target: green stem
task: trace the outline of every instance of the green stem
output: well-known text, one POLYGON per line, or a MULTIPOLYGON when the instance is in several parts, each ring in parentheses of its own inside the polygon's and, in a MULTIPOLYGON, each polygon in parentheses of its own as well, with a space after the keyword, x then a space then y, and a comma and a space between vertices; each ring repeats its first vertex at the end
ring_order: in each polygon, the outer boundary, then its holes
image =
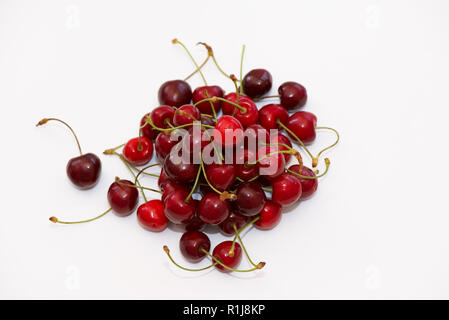
POLYGON ((183 43, 176 39, 173 39, 172 42, 174 44, 178 44, 182 46, 185 50, 194 64, 197 69, 196 69, 200 74, 203 80, 205 85, 207 86, 207 81, 206 81, 204 76, 200 68, 195 60, 188 49, 187 48, 183 43))
POLYGON ((308 154, 312 160, 313 159, 315 158, 313 156, 308 149, 297 135, 292 131, 285 125, 281 122, 282 121, 277 120, 277 124, 280 126, 287 132, 297 140, 308 154))
POLYGON ((334 129, 329 127, 316 127, 316 129, 325 129, 333 131, 336 134, 337 138, 335 142, 329 146, 323 149, 319 152, 315 158, 317 164, 318 160, 322 153, 338 144, 339 140, 340 140, 340 136, 337 130, 334 129))
POLYGON ((198 70, 201 70, 208 61, 210 57, 210 55, 208 55, 206 59, 204 61, 199 67, 199 68, 194 71, 189 75, 185 78, 184 77, 184 81, 186 81, 198 72, 198 70))
POLYGON ((243 61, 245 50, 245 45, 243 45, 242 50, 241 56, 240 69, 240 93, 243 93, 243 89, 242 82, 243 77, 242 73, 243 61))
POLYGON ((234 249, 236 240, 237 239, 237 235, 241 234, 248 226, 250 226, 259 220, 260 220, 260 216, 258 216, 255 218, 240 229, 236 234, 233 240, 233 242, 230 250, 230 254, 233 254, 234 249))
MULTIPOLYGON (((196 188, 198 183, 201 172, 201 168, 199 168, 197 173, 195 181, 193 187, 192 187, 190 192, 186 198, 185 197, 185 202, 186 202, 190 199, 196 188)), ((199 153, 200 157, 202 157, 201 152, 199 153)), ((201 163, 202 161, 202 159, 200 158, 201 163)))
POLYGON ((196 272, 197 271, 201 271, 206 270, 216 265, 218 263, 214 263, 206 267, 197 269, 192 269, 184 267, 180 265, 171 257, 170 252, 167 246, 164 246, 163 248, 169 258, 174 265, 183 270, 188 271, 192 271, 196 272))
POLYGON ((302 175, 289 169, 286 169, 286 171, 295 175, 299 177, 304 179, 308 179, 311 180, 320 178, 324 176, 328 171, 330 164, 330 160, 327 158, 325 158, 325 162, 326 166, 325 171, 321 174, 317 176, 311 177, 302 175))
POLYGON ((59 122, 63 124, 70 130, 74 137, 79 150, 80 155, 83 155, 79 141, 74 131, 69 124, 64 121, 56 118, 45 118, 41 120, 35 125, 38 126, 42 125, 50 121, 55 121, 59 122))
POLYGON ((224 268, 230 271, 239 272, 250 272, 263 268, 263 266, 266 264, 264 263, 258 263, 260 264, 255 267, 250 269, 242 270, 240 270, 228 267, 215 257, 203 248, 201 248, 201 251, 208 255, 212 260, 216 263, 220 265, 224 268))
MULTIPOLYGON (((118 155, 121 160, 131 173, 132 174, 135 179, 136 177, 136 176, 134 172, 129 165, 127 161, 122 154, 114 153, 117 155, 118 155)), ((143 193, 143 189, 140 189, 142 195, 146 203, 148 201, 144 192, 143 193)), ((138 186, 142 187, 139 181, 137 179, 137 182, 138 186)))
POLYGON ((108 213, 113 209, 111 208, 110 208, 101 214, 93 218, 85 220, 79 221, 69 222, 65 221, 61 221, 56 218, 57 217, 51 217, 49 220, 55 223, 66 224, 76 224, 89 222, 100 218, 108 213))
POLYGON ((236 227, 235 222, 233 225, 234 230, 236 233, 237 238, 245 254, 245 255, 250 263, 255 267, 257 266, 252 260, 249 255, 246 249, 240 236, 236 227))

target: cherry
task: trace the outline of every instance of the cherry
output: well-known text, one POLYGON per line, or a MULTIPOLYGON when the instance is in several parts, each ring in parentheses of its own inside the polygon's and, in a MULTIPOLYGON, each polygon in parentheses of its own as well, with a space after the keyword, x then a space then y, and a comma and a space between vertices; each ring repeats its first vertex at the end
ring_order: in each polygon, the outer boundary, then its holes
POLYGON ((235 170, 236 176, 243 180, 249 180, 258 176, 259 174, 259 167, 256 165, 245 165, 256 160, 256 154, 249 149, 244 149, 236 154, 235 166, 235 170))
MULTIPOLYGON (((256 105, 250 98, 240 95, 238 105, 242 108, 239 108, 235 105, 225 102, 222 103, 223 114, 228 115, 232 115, 238 120, 239 120, 243 127, 247 127, 258 122, 259 117, 259 113, 256 105)), ((232 102, 237 103, 237 97, 236 93, 231 93, 227 95, 226 94, 225 99, 232 102)))
POLYGON ((264 192, 261 187, 261 184, 257 181, 253 181, 249 182, 244 182, 239 185, 236 192, 237 198, 234 203, 236 207, 242 215, 249 216, 253 216, 258 214, 262 209, 266 201, 266 196, 264 192))
MULTIPOLYGON (((230 251, 233 245, 233 241, 224 241, 217 245, 214 249, 212 255, 214 257, 226 266, 230 268, 233 268, 237 267, 241 260, 242 256, 242 251, 241 247, 238 243, 234 243, 233 254, 230 254, 230 251)), ((223 272, 230 272, 231 270, 225 268, 219 264, 216 264, 215 267, 219 270, 223 272)))
POLYGON ((259 111, 259 119, 260 123, 264 128, 268 130, 273 129, 279 129, 280 125, 276 122, 279 121, 285 125, 289 117, 287 110, 283 106, 276 104, 269 104, 262 107, 259 111))
POLYGON ((264 176, 270 179, 274 178, 280 175, 284 172, 285 166, 285 159, 282 152, 279 150, 278 146, 263 146, 258 149, 258 161, 257 165, 259 166, 259 173, 264 176))
POLYGON ((230 236, 235 234, 234 225, 238 231, 239 230, 248 222, 248 217, 245 216, 238 213, 235 209, 231 209, 231 211, 228 217, 222 222, 219 225, 220 230, 226 235, 230 236))
MULTIPOLYGON (((199 218, 197 212, 192 218, 192 219, 188 221, 185 225, 185 230, 188 231, 199 231, 205 228, 205 223, 199 218)), ((194 200, 197 201, 199 200, 194 200)), ((197 204, 198 206, 198 203, 197 204)))
POLYGON ((245 143, 245 147, 251 148, 255 147, 257 148, 258 147, 260 142, 265 143, 263 144, 268 144, 270 140, 270 136, 268 131, 263 127, 259 124, 252 124, 245 129, 244 133, 245 143), (256 142, 255 146, 249 146, 249 141, 251 140, 256 142))
POLYGON ((205 233, 198 231, 186 231, 182 236, 179 243, 181 252, 186 259, 193 262, 197 262, 203 259, 207 254, 202 250, 209 251, 211 245, 209 237, 205 233))
MULTIPOLYGON (((218 86, 203 86, 196 88, 193 92, 192 100, 194 104, 195 103, 208 98, 218 97, 222 98, 224 94, 223 90, 218 86)), ((202 114, 206 114, 213 115, 214 111, 212 109, 212 105, 214 109, 216 115, 220 111, 222 102, 219 100, 213 101, 215 102, 209 101, 205 101, 197 104, 196 106, 202 114)))
POLYGON ((176 110, 172 107, 167 105, 161 105, 153 110, 150 115, 151 122, 156 126, 156 127, 165 129, 169 128, 169 124, 173 124, 173 119, 175 111, 176 110))
POLYGON ((112 183, 109 188, 107 195, 108 201, 112 209, 120 216, 126 216, 132 213, 137 205, 138 199, 138 192, 133 182, 126 180, 119 180, 112 183))
POLYGON ((189 192, 189 191, 186 186, 183 185, 175 182, 171 180, 168 180, 165 184, 164 182, 163 189, 162 187, 163 193, 161 199, 164 202, 167 197, 173 192, 176 190, 181 189, 185 190, 185 191, 189 192))
MULTIPOLYGON (((310 179, 302 178, 298 176, 295 176, 300 182, 302 189, 302 194, 300 199, 303 200, 311 197, 316 191, 318 187, 318 179, 310 179)), ((289 170, 308 177, 316 177, 315 173, 309 168, 304 166, 297 165, 293 165, 289 167, 289 170)))
MULTIPOLYGON (((276 133, 275 135, 271 136, 270 141, 271 145, 274 149, 287 151, 291 149, 292 148, 292 144, 289 138, 284 135, 280 133, 276 133), (284 146, 278 144, 284 144, 288 146, 290 147, 288 148, 284 146)), ((293 154, 286 153, 281 153, 284 157, 286 165, 290 159, 292 155, 293 154)))
POLYGON ((271 229, 276 226, 279 222, 282 216, 282 207, 278 204, 272 201, 268 200, 265 204, 260 214, 260 219, 253 224, 259 229, 266 230, 271 229))
POLYGON ((151 231, 156 231, 158 232, 164 230, 168 224, 168 220, 164 214, 164 206, 162 200, 151 200, 146 202, 138 207, 137 212, 137 217, 140 224, 145 228, 151 231))
POLYGON ((165 172, 165 171, 162 167, 157 183, 158 183, 158 187, 162 190, 164 189, 165 184, 166 184, 170 181, 171 181, 165 172))
POLYGON ((199 166, 200 165, 192 163, 188 159, 184 159, 184 156, 181 156, 170 153, 165 159, 163 165, 165 172, 169 178, 177 182, 184 183, 192 182, 195 178, 198 172, 199 166), (175 159, 175 157, 179 157, 179 159, 175 159))
POLYGON ((203 114, 201 116, 201 124, 206 125, 214 127, 216 123, 212 117, 206 116, 203 114))
POLYGON ((166 82, 162 84, 159 90, 158 95, 159 103, 163 105, 167 105, 177 107, 190 103, 192 96, 192 91, 190 85, 186 81, 180 80, 172 80, 166 82))
POLYGON ((185 104, 176 110, 174 115, 173 122, 174 126, 179 126, 193 123, 195 121, 200 121, 201 117, 200 112, 196 106, 189 104, 185 104))
POLYGON ((232 164, 217 164, 213 163, 213 164, 206 166, 205 174, 207 175, 209 181, 213 187, 222 192, 229 189, 235 181, 236 177, 235 166, 232 164))
POLYGON ((183 140, 183 147, 190 153, 195 153, 196 157, 196 153, 202 151, 204 147, 208 145, 210 141, 204 133, 206 131, 198 126, 193 126, 187 130, 187 134, 183 140))
POLYGON ((135 166, 139 166, 144 165, 149 162, 153 154, 153 144, 151 140, 146 137, 142 136, 141 138, 137 137, 129 140, 125 145, 122 152, 126 160, 130 163, 135 166))
MULTIPOLYGON (((303 111, 299 111, 290 116, 286 124, 287 128, 293 132, 303 143, 307 144, 312 142, 315 140, 316 134, 315 128, 316 124, 316 117, 311 113, 303 111)), ((289 131, 289 134, 292 138, 296 140, 296 139, 289 131)))
POLYGON ((153 128, 151 126, 148 122, 147 124, 147 119, 150 115, 152 113, 146 113, 142 118, 140 122, 140 126, 142 131, 142 135, 146 137, 151 140, 154 140, 157 136, 159 132, 153 128))
POLYGON ((179 136, 177 140, 174 135, 171 134, 171 132, 161 131, 158 135, 155 141, 155 148, 156 154, 159 159, 163 161, 170 152, 175 145, 183 138, 179 136))
POLYGON ((298 201, 302 193, 302 189, 301 184, 297 178, 293 174, 289 173, 283 173, 283 174, 272 180, 272 201, 282 206, 282 207, 286 207, 291 205, 298 201))
POLYGON ((224 221, 229 215, 231 209, 228 201, 221 199, 219 193, 212 192, 205 195, 201 200, 198 206, 198 217, 203 221, 208 224, 213 225, 217 225, 224 221))
POLYGON ((196 210, 196 202, 192 199, 184 200, 189 196, 189 191, 183 188, 181 188, 173 191, 165 198, 164 203, 164 213, 167 218, 173 223, 177 224, 181 224, 186 223, 193 218, 196 210))
POLYGON ((278 93, 279 93, 282 106, 289 110, 296 109, 304 106, 307 100, 307 93, 305 88, 301 84, 294 82, 284 82, 278 89, 278 93))
POLYGON ((240 122, 236 118, 229 116, 224 115, 218 119, 213 132, 214 141, 215 141, 219 144, 224 147, 232 147, 241 143, 243 139, 243 128, 240 122), (226 138, 227 135, 229 138, 226 138))
POLYGON ((72 133, 76 141, 79 150, 80 156, 70 159, 67 164, 66 168, 66 172, 70 180, 74 185, 80 189, 84 190, 89 189, 95 186, 99 179, 101 171, 101 161, 98 156, 92 153, 83 154, 81 150, 80 144, 76 135, 73 129, 65 122, 59 119, 55 118, 45 118, 40 120, 36 126, 39 126, 45 124, 49 121, 56 121, 61 123, 65 125, 72 133))
POLYGON ((270 90, 272 86, 272 76, 267 70, 263 69, 254 69, 247 73, 243 79, 242 83, 245 94, 253 98, 256 98, 262 96, 270 90))

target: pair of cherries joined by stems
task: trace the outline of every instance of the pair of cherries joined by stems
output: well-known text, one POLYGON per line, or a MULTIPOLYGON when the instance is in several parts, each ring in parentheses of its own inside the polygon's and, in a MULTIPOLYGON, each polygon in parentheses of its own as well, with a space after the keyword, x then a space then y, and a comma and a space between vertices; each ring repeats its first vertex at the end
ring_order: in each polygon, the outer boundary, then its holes
MULTIPOLYGON (((262 230, 272 229, 280 222, 283 209, 310 197, 316 192, 319 178, 328 172, 330 161, 325 159, 325 171, 321 174, 315 169, 322 153, 338 143, 339 137, 337 130, 326 127, 317 127, 317 117, 309 112, 295 110, 306 105, 307 93, 303 86, 295 82, 284 82, 278 89, 278 95, 266 95, 272 87, 272 75, 265 69, 254 69, 242 77, 243 48, 240 69, 240 79, 223 71, 218 64, 211 46, 200 42, 207 50, 207 56, 202 64, 198 65, 184 44, 175 39, 172 43, 181 45, 193 61, 196 70, 183 80, 174 80, 163 83, 158 92, 159 106, 141 118, 138 136, 117 147, 105 150, 104 154, 117 155, 135 179, 128 180, 116 177, 108 189, 107 196, 110 208, 94 218, 73 222, 61 221, 54 216, 49 219, 56 223, 71 224, 93 221, 112 211, 121 216, 128 216, 137 208, 137 217, 141 226, 150 231, 159 232, 165 230, 170 223, 184 226, 185 231, 180 240, 180 251, 188 261, 197 262, 208 256, 212 263, 207 267, 196 269, 184 268, 173 259, 167 246, 162 247, 174 264, 184 270, 199 271, 214 267, 223 272, 247 272, 264 268, 265 262, 253 263, 241 239, 242 231, 252 226, 262 230), (218 85, 208 85, 201 70, 209 59, 213 60, 219 71, 233 82, 234 92, 227 93, 218 85), (329 129, 337 135, 337 141, 314 156, 306 147, 315 140, 317 129, 329 129), (225 236, 234 236, 233 240, 220 242, 210 253, 211 243, 207 235, 203 232, 206 225, 217 227, 225 236), (157 177, 159 190, 142 186, 140 179, 143 175, 157 177), (197 72, 201 75, 205 85, 192 90, 186 81, 197 72), (308 154, 312 162, 311 169, 305 166, 300 152, 293 148, 292 139, 308 154), (249 269, 237 269, 244 253, 251 265, 249 269), (268 104, 258 109, 256 102, 268 99, 279 99, 279 103, 268 104), (152 191, 161 195, 161 199, 148 200, 144 191, 152 191), (208 146, 214 159, 213 164, 204 161, 208 146), (150 173, 146 170, 156 166, 161 166, 160 174, 150 173), (160 162, 148 165, 155 153, 160 162), (137 207, 139 200, 139 190, 146 202, 137 207), (257 139, 256 147, 250 147, 249 138, 257 139), (292 158, 296 159, 298 164, 288 165, 292 158), (202 196, 198 201, 194 195, 202 196), (179 162, 179 154, 184 155, 179 162)), ((67 166, 67 173, 73 184, 82 189, 92 188, 98 181, 101 170, 101 160, 92 153, 82 154, 78 139, 70 126, 60 119, 50 118, 39 121, 38 126, 52 120, 60 122, 67 126, 74 135, 81 155, 70 160, 67 166)))

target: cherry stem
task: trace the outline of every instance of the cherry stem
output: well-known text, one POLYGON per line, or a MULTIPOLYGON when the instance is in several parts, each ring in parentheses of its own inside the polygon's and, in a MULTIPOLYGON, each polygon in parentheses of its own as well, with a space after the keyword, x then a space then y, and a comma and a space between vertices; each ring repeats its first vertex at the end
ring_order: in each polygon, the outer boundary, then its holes
POLYGON ((248 260, 252 265, 256 267, 257 265, 253 262, 248 253, 245 247, 238 231, 235 223, 234 222, 233 227, 239 242, 248 260))
POLYGON ((205 85, 207 86, 207 81, 206 81, 204 76, 200 68, 197 63, 193 57, 190 52, 184 44, 177 39, 176 38, 172 40, 173 45, 174 44, 178 44, 182 46, 185 50, 194 64, 196 68, 196 72, 197 70, 200 74, 203 80, 205 85))
POLYGON ((230 78, 230 76, 225 72, 221 69, 216 60, 215 57, 212 47, 203 42, 199 42, 198 44, 200 44, 206 47, 210 56, 212 57, 213 61, 217 68, 225 77, 230 78))
MULTIPOLYGON (((134 172, 131 168, 127 161, 122 154, 119 154, 115 152, 114 154, 118 156, 131 173, 133 176, 135 180, 136 178, 136 176, 134 172)), ((145 201, 146 203, 147 201, 147 199, 145 193, 144 194, 143 189, 140 189, 142 195, 145 201)), ((139 181, 137 179, 137 184, 141 187, 142 187, 139 181)))
POLYGON ((199 67, 199 68, 194 71, 189 75, 185 78, 184 77, 184 81, 186 81, 194 75, 200 70, 201 70, 208 61, 210 57, 209 53, 206 58, 203 62, 199 67))
MULTIPOLYGON (((146 122, 150 124, 151 127, 159 131, 171 131, 182 128, 192 126, 197 124, 193 123, 192 123, 181 125, 177 127, 166 128, 162 128, 155 126, 152 122, 150 117, 146 117, 146 122)), ((209 128, 213 129, 214 127, 209 125, 201 124, 200 124, 202 127, 209 128)), ((215 98, 210 98, 213 99, 215 98)))
POLYGON ((214 263, 206 267, 197 269, 192 269, 184 267, 178 264, 171 256, 169 248, 165 245, 164 244, 163 249, 173 264, 179 268, 184 270, 187 271, 192 271, 196 272, 197 271, 201 271, 206 270, 216 265, 218 263, 214 263))
POLYGON ((142 173, 146 175, 151 175, 149 176, 157 177, 159 178, 160 176, 155 174, 147 173, 144 171, 147 169, 157 165, 161 166, 163 164, 159 163, 155 163, 157 164, 152 164, 145 167, 140 170, 138 170, 138 173, 135 178, 135 185, 137 182, 138 178, 142 173))
POLYGON ((114 148, 106 149, 107 150, 103 151, 103 154, 111 155, 117 152, 116 151, 116 150, 124 146, 126 144, 122 144, 114 148))
POLYGON ((265 266, 265 262, 260 262, 256 267, 249 269, 244 270, 240 270, 232 268, 229 267, 224 264, 218 259, 211 254, 203 248, 199 249, 206 254, 218 264, 222 266, 224 268, 231 271, 238 272, 251 272, 256 270, 261 269, 265 266))
POLYGON ((268 187, 261 187, 261 189, 268 192, 272 192, 272 188, 268 187))
POLYGON ((328 171, 330 164, 330 160, 327 158, 325 158, 325 163, 326 167, 324 172, 322 174, 312 177, 302 175, 289 169, 286 169, 286 171, 295 175, 299 177, 304 179, 308 179, 311 180, 320 178, 324 176, 328 171))
POLYGON ((202 102, 209 101, 215 102, 218 100, 229 103, 229 104, 233 105, 238 108, 239 108, 242 114, 246 113, 247 109, 239 105, 238 104, 223 98, 219 97, 213 97, 211 98, 206 98, 202 100, 201 100, 194 104, 194 106, 195 106, 202 102))
POLYGON ((275 155, 281 153, 292 154, 296 154, 297 151, 294 149, 290 150, 278 150, 274 152, 269 153, 256 160, 253 162, 251 162, 244 165, 249 166, 251 166, 256 164, 264 159, 269 157, 273 155, 275 155))
POLYGON ((43 119, 39 121, 36 125, 36 126, 40 126, 47 123, 49 121, 57 121, 65 125, 72 133, 75 138, 79 151, 80 155, 83 155, 79 141, 74 131, 69 124, 64 121, 56 118, 43 118, 43 119))
POLYGON ((258 101, 269 98, 278 98, 281 96, 279 95, 270 95, 266 96, 263 96, 258 98, 254 98, 253 101, 258 101))
MULTIPOLYGON (((197 173, 195 181, 193 187, 192 187, 190 192, 186 198, 185 197, 185 202, 186 202, 190 199, 196 188, 198 184, 199 178, 201 174, 201 168, 199 168, 197 173)), ((201 152, 199 153, 201 162, 202 162, 202 158, 201 152)))
POLYGON ((242 72, 243 62, 245 50, 246 47, 247 46, 243 45, 242 49, 240 65, 240 93, 243 93, 242 81, 243 77, 242 72))
POLYGON ((139 138, 139 143, 137 147, 138 152, 139 151, 142 151, 143 149, 143 148, 141 144, 142 128, 139 128, 139 133, 138 140, 139 138))
POLYGON ((54 223, 67 224, 76 224, 89 222, 100 218, 107 214, 108 213, 113 209, 111 208, 110 208, 101 214, 93 218, 85 220, 79 221, 67 222, 69 221, 61 221, 57 219, 57 218, 53 216, 48 219, 54 223))
POLYGON ((202 160, 202 155, 200 161, 202 162, 200 163, 201 167, 200 170, 204 171, 203 172, 204 177, 206 181, 206 182, 211 189, 217 193, 221 195, 222 195, 223 192, 222 192, 218 190, 214 187, 210 183, 205 170, 203 161, 202 160))
MULTIPOLYGON (((140 186, 140 183, 137 187, 137 185, 129 184, 121 182, 119 178, 117 177, 116 176, 115 181, 116 183, 120 185, 129 187, 136 188, 143 190, 147 190, 158 193, 163 194, 163 192, 159 190, 154 189, 146 187, 140 186)), ((147 201, 147 199, 144 200, 147 201)))
POLYGON ((237 232, 236 233, 235 238, 234 236, 233 242, 231 248, 229 252, 229 255, 232 257, 234 254, 235 243, 237 239, 237 236, 241 233, 249 226, 250 226, 259 220, 260 220, 260 216, 258 216, 244 226, 237 232))
POLYGON ((313 160, 312 165, 312 167, 316 167, 318 163, 318 160, 322 153, 327 150, 333 147, 338 144, 339 140, 340 140, 340 136, 337 130, 334 129, 329 127, 316 127, 316 129, 324 129, 333 131, 336 135, 337 138, 335 142, 329 146, 321 150, 313 160))
POLYGON ((282 127, 282 128, 296 139, 308 154, 312 160, 314 159, 313 155, 311 153, 305 145, 297 135, 284 124, 281 121, 277 120, 277 124, 282 127))
MULTIPOLYGON (((217 117, 214 105, 212 101, 209 101, 212 111, 213 115, 213 117, 216 121, 217 119, 217 117)), ((209 98, 211 97, 209 95, 206 89, 205 91, 206 97, 209 98)))

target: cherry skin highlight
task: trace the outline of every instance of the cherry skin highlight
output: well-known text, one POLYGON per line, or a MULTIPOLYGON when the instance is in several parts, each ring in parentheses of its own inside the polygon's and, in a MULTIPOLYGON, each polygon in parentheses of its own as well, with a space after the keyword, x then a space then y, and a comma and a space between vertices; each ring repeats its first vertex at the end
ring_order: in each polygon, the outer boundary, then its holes
POLYGON ((155 126, 159 128, 165 129, 169 128, 169 124, 173 124, 173 121, 175 110, 173 107, 166 105, 161 105, 153 110, 150 114, 150 117, 151 121, 154 125, 155 126))
POLYGON ((169 178, 176 182, 185 183, 194 181, 198 172, 199 166, 198 164, 191 163, 190 159, 175 159, 176 155, 171 153, 165 158, 163 166, 165 172, 169 178))
MULTIPOLYGON (((242 255, 242 249, 239 243, 235 243, 233 254, 231 257, 229 253, 232 247, 232 241, 224 241, 217 245, 214 249, 212 255, 221 262, 228 267, 235 269, 241 261, 242 255)), ((229 272, 231 271, 218 264, 214 266, 219 270, 223 272, 229 272)))
POLYGON ((305 88, 301 84, 294 82, 285 82, 278 88, 278 92, 280 96, 281 104, 284 107, 288 110, 292 110, 303 107, 307 100, 307 93, 305 88))
POLYGON ((279 150, 278 146, 266 146, 258 149, 258 158, 259 160, 257 164, 259 167, 259 171, 260 175, 264 176, 269 179, 272 179, 276 177, 281 175, 284 171, 285 167, 285 159, 282 153, 275 153, 279 150))
POLYGON ((173 192, 179 189, 181 189, 185 190, 188 194, 189 190, 185 185, 175 182, 171 180, 168 180, 163 186, 163 188, 161 188, 163 192, 161 199, 164 202, 169 195, 173 192))
POLYGON ((179 136, 176 140, 175 135, 173 135, 169 132, 161 131, 158 135, 155 141, 155 148, 156 154, 159 159, 163 161, 170 152, 175 145, 183 138, 179 136))
POLYGON ((198 108, 190 104, 185 104, 176 110, 174 114, 173 123, 175 126, 179 126, 193 123, 195 121, 200 121, 201 117, 200 110, 199 112, 198 108))
POLYGON ((282 207, 278 204, 272 201, 268 200, 265 204, 260 214, 260 219, 254 223, 255 227, 262 230, 268 230, 273 228, 280 222, 282 215, 282 207))
POLYGON ((245 181, 249 180, 258 176, 259 174, 259 167, 256 165, 252 165, 248 166, 245 164, 252 162, 256 160, 256 153, 247 148, 242 150, 238 150, 238 152, 236 155, 235 166, 235 170, 236 176, 245 181))
MULTIPOLYGON (((284 135, 280 133, 278 133, 270 137, 270 139, 271 147, 278 150, 283 151, 287 151, 290 149, 282 145, 275 145, 278 144, 284 144, 292 148, 292 144, 289 138, 284 135)), ((283 156, 285 160, 286 165, 291 158, 293 154, 286 153, 282 153, 283 156)))
POLYGON ((238 213, 238 211, 234 209, 231 209, 231 211, 228 217, 221 223, 219 225, 221 232, 228 236, 234 235, 235 233, 234 226, 235 224, 236 229, 239 230, 248 222, 248 217, 245 216, 238 213))
POLYGON ((220 145, 224 147, 232 147, 241 143, 243 139, 243 128, 240 122, 235 118, 231 116, 226 116, 226 115, 219 118, 214 129, 213 134, 214 141, 215 141, 220 145), (229 139, 225 137, 228 135, 229 139))
POLYGON ((84 190, 89 189, 95 186, 99 179, 101 171, 101 161, 96 155, 91 153, 87 153, 77 157, 70 159, 67 164, 66 169, 67 174, 71 182, 77 187, 84 190))
POLYGON ((171 80, 173 81, 168 81, 162 84, 159 90, 158 95, 159 103, 162 105, 167 105, 177 107, 179 107, 185 104, 189 104, 191 100, 192 96, 192 91, 190 85, 186 81, 180 80, 171 80))
POLYGON ((112 209, 120 216, 126 216, 132 213, 137 205, 138 199, 138 192, 136 187, 126 186, 129 185, 135 186, 134 183, 128 180, 120 180, 117 182, 113 182, 109 188, 107 195, 108 201, 112 209))
MULTIPOLYGON (((193 93, 192 100, 194 104, 205 99, 209 98, 218 97, 223 98, 224 93, 220 86, 203 86, 195 89, 193 93)), ((220 112, 222 102, 220 100, 214 101, 216 102, 205 101, 198 104, 196 106, 202 114, 206 114, 213 115, 212 105, 216 113, 220 112)))
POLYGON ((267 93, 271 89, 272 85, 272 76, 267 70, 263 69, 254 69, 247 73, 243 79, 242 83, 245 94, 252 98, 256 98, 261 96, 267 93))
POLYGON ((137 137, 130 140, 126 143, 123 149, 123 155, 126 160, 133 165, 138 166, 144 165, 149 162, 153 154, 153 144, 151 140, 143 136, 140 139, 137 137))
POLYGON ((234 184, 236 177, 235 166, 232 164, 214 164, 209 165, 205 167, 206 174, 211 185, 218 190, 222 192, 229 189, 234 184))
POLYGON ((151 140, 154 140, 157 136, 159 132, 160 131, 155 130, 148 122, 147 124, 147 118, 150 117, 151 113, 146 113, 142 118, 140 122, 140 127, 145 126, 141 129, 142 131, 142 135, 146 137, 151 140))
POLYGON ((279 129, 280 127, 277 122, 278 121, 284 124, 288 121, 289 115, 287 111, 283 106, 276 104, 269 104, 261 108, 259 112, 259 119, 260 123, 264 128, 268 130, 275 129, 279 129))
POLYGON ((252 181, 250 182, 244 182, 239 185, 236 192, 237 198, 234 202, 235 207, 238 209, 240 214, 247 216, 253 216, 259 214, 265 204, 266 200, 266 196, 264 192, 261 187, 261 184, 257 181, 252 181))
POLYGON ((229 202, 226 200, 221 200, 220 195, 215 192, 212 192, 205 195, 201 200, 198 206, 198 217, 207 224, 213 225, 217 225, 224 221, 228 217, 230 213, 231 208, 229 202))
POLYGON ((164 213, 164 208, 162 200, 151 200, 146 202, 138 207, 137 212, 137 217, 140 224, 145 228, 151 231, 159 232, 164 230, 168 224, 168 220, 164 213))
MULTIPOLYGON (((304 144, 308 144, 314 141, 316 136, 315 126, 316 124, 316 117, 312 114, 308 112, 300 111, 290 116, 286 124, 286 125, 304 144)), ((297 140, 290 133, 289 134, 292 139, 297 140)))
MULTIPOLYGON (((303 200, 310 198, 316 191, 318 187, 318 179, 306 179, 293 175, 300 181, 302 189, 302 194, 300 199, 303 200)), ((316 176, 314 172, 310 168, 303 166, 301 171, 299 165, 293 165, 289 167, 289 170, 300 174, 304 176, 312 177, 316 176)))
POLYGON ((188 260, 192 262, 197 262, 203 259, 207 255, 200 249, 203 249, 208 252, 211 245, 209 237, 205 233, 198 231, 186 231, 182 236, 179 243, 181 252, 184 257, 188 260))
POLYGON ((283 207, 289 206, 297 202, 300 198, 302 193, 302 189, 301 184, 297 178, 293 174, 289 173, 284 173, 276 178, 272 180, 272 201, 278 204, 283 207))
MULTIPOLYGON (((222 105, 223 114, 228 115, 234 116, 241 123, 244 128, 257 123, 259 119, 259 113, 256 105, 250 98, 240 95, 238 105, 242 107, 245 110, 242 110, 233 105, 229 103, 223 102, 222 105)), ((237 97, 235 93, 231 93, 224 98, 232 102, 237 103, 237 97)))
POLYGON ((193 218, 196 210, 196 204, 193 199, 185 200, 189 193, 189 191, 185 189, 176 189, 165 198, 164 203, 164 213, 168 220, 176 224, 182 224, 186 223, 193 218))

